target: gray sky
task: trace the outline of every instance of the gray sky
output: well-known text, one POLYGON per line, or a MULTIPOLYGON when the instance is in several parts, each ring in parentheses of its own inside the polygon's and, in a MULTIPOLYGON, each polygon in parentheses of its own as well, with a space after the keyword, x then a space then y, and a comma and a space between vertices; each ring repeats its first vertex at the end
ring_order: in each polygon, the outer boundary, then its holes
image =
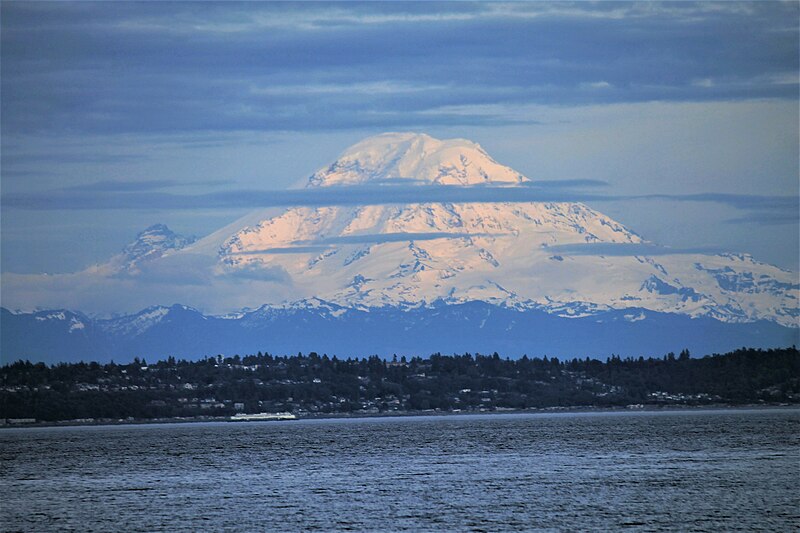
MULTIPOLYGON (((2 2, 2 13, 2 162, 2 272, 70 272, 109 258, 148 225, 162 221, 178 232, 201 236, 262 205, 336 203, 343 198, 270 193, 295 185, 361 138, 386 131, 421 131, 440 138, 461 137, 479 142, 495 159, 534 179, 556 182, 516 199, 554 198, 586 202, 658 244, 685 249, 709 248, 751 253, 758 259, 798 271, 798 21, 798 3, 488 3, 342 4, 42 3, 2 2)), ((362 200, 380 202, 380 193, 361 191, 362 200)))

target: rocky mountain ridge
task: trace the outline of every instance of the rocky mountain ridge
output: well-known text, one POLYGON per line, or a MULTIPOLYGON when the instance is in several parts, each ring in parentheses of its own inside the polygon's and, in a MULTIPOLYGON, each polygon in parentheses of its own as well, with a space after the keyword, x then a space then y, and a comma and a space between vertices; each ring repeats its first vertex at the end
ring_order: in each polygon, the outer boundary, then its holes
POLYGON ((428 355, 432 353, 499 353, 509 357, 529 356, 592 357, 656 355, 688 349, 699 355, 747 346, 762 348, 786 347, 800 343, 800 330, 762 320, 748 323, 726 323, 709 317, 696 318, 641 309, 596 311, 592 314, 568 319, 537 309, 515 309, 482 302, 453 303, 439 302, 423 307, 354 309, 319 300, 309 300, 287 307, 264 307, 215 317, 183 305, 155 306, 130 315, 99 319, 62 309, 18 314, 0 308, 0 350, 3 365, 19 359, 52 363, 63 361, 129 361, 136 357, 156 358, 172 356, 193 359, 209 355, 233 355, 263 351, 280 354, 314 351, 342 357, 357 356, 428 355))

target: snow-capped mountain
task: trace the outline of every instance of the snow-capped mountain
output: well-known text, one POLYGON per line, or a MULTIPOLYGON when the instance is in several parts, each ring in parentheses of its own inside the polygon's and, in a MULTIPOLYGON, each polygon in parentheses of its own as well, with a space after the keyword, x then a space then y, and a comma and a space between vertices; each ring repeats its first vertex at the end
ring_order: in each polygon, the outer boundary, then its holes
POLYGON ((158 259, 171 252, 178 251, 195 242, 196 238, 183 236, 175 233, 163 224, 154 224, 138 234, 135 240, 127 245, 120 254, 111 259, 110 263, 120 269, 133 270, 143 263, 158 259))
POLYGON ((76 274, 10 278, 28 303, 39 295, 66 294, 73 285, 96 300, 125 301, 128 314, 104 319, 66 311, 2 312, 2 359, 50 359, 64 353, 72 359, 169 355, 194 356, 264 350, 291 353, 301 350, 356 355, 450 351, 501 351, 509 355, 652 355, 688 348, 697 354, 728 350, 741 346, 778 347, 800 342, 800 282, 796 274, 759 262, 744 254, 669 253, 587 205, 567 202, 424 201, 426 190, 524 190, 537 182, 495 161, 478 144, 459 139, 443 141, 421 134, 389 133, 367 139, 346 150, 335 162, 311 175, 303 185, 310 190, 334 190, 340 197, 353 190, 374 192, 377 200, 369 204, 273 209, 254 212, 198 241, 176 235, 164 225, 151 226, 107 263, 76 274), (397 191, 420 191, 418 203, 390 203, 397 191), (185 305, 146 307, 178 301, 185 305))
MULTIPOLYGON (((643 244, 645 240, 619 223, 581 203, 533 203, 473 202, 291 208, 248 225, 222 241, 218 255, 226 269, 279 269, 289 274, 298 299, 316 297, 347 307, 363 308, 426 305, 438 300, 454 303, 481 301, 518 308, 537 308, 563 316, 584 316, 604 310, 638 308, 739 322, 766 319, 797 327, 799 289, 795 275, 743 255, 661 254, 657 255, 575 254, 561 251, 583 244, 643 244)), ((386 186, 388 190, 401 183, 416 186, 513 187, 528 186, 536 182, 493 160, 479 145, 462 139, 441 141, 422 134, 394 133, 372 137, 351 147, 332 164, 309 177, 306 187, 386 186)), ((265 294, 264 303, 275 303, 265 294)))
POLYGON ((307 187, 347 185, 382 184, 395 184, 482 185, 516 185, 531 181, 513 169, 495 162, 478 144, 462 139, 438 140, 424 134, 406 133, 388 133, 366 139, 347 149, 334 163, 312 175, 308 181, 307 187))
POLYGON ((265 306, 255 310, 211 317, 184 305, 152 307, 130 315, 98 320, 65 310, 18 314, 0 309, 3 333, 0 342, 3 363, 21 359, 49 362, 89 360, 126 362, 137 356, 151 360, 171 356, 194 358, 219 354, 248 354, 263 351, 275 354, 292 354, 313 351, 342 356, 427 355, 433 353, 490 353, 497 351, 506 356, 606 357, 613 353, 624 356, 661 355, 686 349, 697 355, 728 351, 743 346, 762 348, 783 347, 798 343, 798 330, 764 320, 746 323, 729 323, 706 317, 692 318, 684 315, 636 309, 601 311, 593 315, 567 319, 538 309, 515 309, 476 301, 459 304, 435 302, 427 307, 354 309, 312 298, 285 308, 265 306))

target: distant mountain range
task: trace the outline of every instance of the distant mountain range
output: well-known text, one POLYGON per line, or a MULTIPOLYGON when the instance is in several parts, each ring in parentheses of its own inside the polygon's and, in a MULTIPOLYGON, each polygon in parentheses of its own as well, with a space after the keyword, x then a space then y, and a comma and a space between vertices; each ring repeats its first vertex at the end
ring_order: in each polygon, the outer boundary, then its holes
MULTIPOLYGON (((493 160, 479 145, 461 139, 442 141, 422 134, 392 133, 369 138, 348 149, 334 163, 312 175, 305 184, 309 190, 375 191, 376 204, 298 207, 254 213, 198 241, 177 235, 163 225, 152 226, 110 261, 64 279, 66 287, 116 287, 130 295, 145 284, 168 289, 191 284, 184 303, 213 310, 214 317, 185 306, 155 307, 116 318, 91 319, 78 312, 50 311, 2 314, 2 362, 22 357, 48 360, 101 359, 176 355, 184 357, 263 350, 291 353, 304 350, 352 355, 494 350, 511 355, 653 355, 686 347, 696 353, 730 350, 741 346, 776 347, 797 344, 800 288, 797 274, 756 261, 750 255, 682 253, 655 246, 621 224, 581 203, 495 201, 390 203, 393 193, 407 199, 410 188, 423 200, 427 191, 480 190, 516 191, 538 183, 493 160), (224 315, 245 305, 255 309, 224 315)), ((32 287, 55 279, 30 276, 19 281, 32 287)))
POLYGON ((14 314, 3 308, 0 344, 4 363, 19 359, 50 362, 69 361, 129 361, 134 357, 155 358, 171 356, 190 358, 220 354, 251 354, 259 351, 282 355, 314 351, 342 357, 371 355, 428 355, 432 353, 500 353, 506 356, 606 357, 614 353, 623 356, 658 355, 687 348, 696 355, 725 351, 744 346, 765 348, 798 345, 798 330, 764 320, 746 323, 727 323, 708 317, 697 318, 642 309, 613 310, 570 319, 535 309, 519 310, 476 301, 458 304, 435 303, 431 306, 411 308, 386 307, 364 310, 347 308, 314 299, 286 308, 267 307, 226 316, 207 316, 187 306, 153 307, 134 314, 108 319, 95 319, 65 310, 14 314))

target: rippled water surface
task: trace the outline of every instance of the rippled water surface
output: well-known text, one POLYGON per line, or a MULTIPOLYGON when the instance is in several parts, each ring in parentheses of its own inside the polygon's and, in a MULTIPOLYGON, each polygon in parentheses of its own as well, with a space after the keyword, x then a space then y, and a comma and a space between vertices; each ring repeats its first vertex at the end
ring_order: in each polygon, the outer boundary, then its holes
POLYGON ((356 530, 423 531, 584 530, 707 531, 756 530, 793 531, 800 527, 800 410, 775 410, 461 416, 376 419, 18 429, 0 430, 0 526, 7 531, 261 531, 356 530))

